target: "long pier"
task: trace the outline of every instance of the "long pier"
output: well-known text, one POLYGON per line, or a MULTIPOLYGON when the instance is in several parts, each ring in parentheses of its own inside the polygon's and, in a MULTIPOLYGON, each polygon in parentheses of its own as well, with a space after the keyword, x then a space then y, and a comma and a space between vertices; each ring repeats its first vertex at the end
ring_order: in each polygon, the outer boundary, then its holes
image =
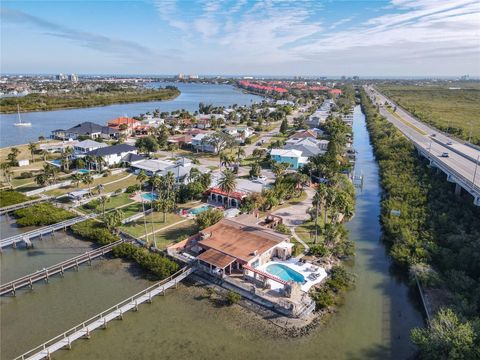
POLYGON ((49 225, 44 227, 20 234, 15 235, 4 239, 0 240, 0 250, 5 247, 10 246, 16 247, 17 242, 18 243, 24 242, 28 245, 31 239, 38 237, 42 237, 43 235, 52 234, 56 231, 62 229, 66 230, 66 228, 70 226, 75 224, 97 216, 97 214, 90 214, 88 215, 80 216, 67 220, 55 224, 49 225))
POLYGON ((49 196, 46 196, 35 199, 20 203, 0 208, 0 215, 3 215, 10 212, 14 211, 39 203, 51 200, 54 197, 49 196))
POLYGON ((72 268, 76 268, 78 270, 78 266, 88 261, 91 265, 91 261, 108 253, 116 246, 126 242, 131 242, 135 239, 127 238, 123 238, 119 240, 96 249, 92 250, 49 267, 0 285, 0 296, 9 294, 16 295, 16 291, 27 286, 32 289, 34 283, 43 280, 47 282, 51 276, 59 274, 63 277, 65 271, 72 268))
POLYGON ((166 290, 172 287, 177 287, 177 284, 193 272, 195 270, 190 266, 186 266, 176 273, 165 279, 147 288, 142 291, 85 321, 23 354, 14 360, 33 360, 50 359, 52 354, 57 351, 63 349, 71 349, 72 343, 77 340, 83 338, 89 339, 93 331, 99 328, 106 328, 108 322, 117 319, 122 319, 124 313, 132 310, 137 311, 139 305, 145 302, 152 302, 153 297, 161 294, 165 294, 166 290))

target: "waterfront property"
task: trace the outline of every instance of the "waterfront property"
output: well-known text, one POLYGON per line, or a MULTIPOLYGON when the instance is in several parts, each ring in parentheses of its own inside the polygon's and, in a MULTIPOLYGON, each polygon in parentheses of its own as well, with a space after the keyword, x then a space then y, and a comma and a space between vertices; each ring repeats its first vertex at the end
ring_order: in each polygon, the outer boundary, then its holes
POLYGON ((176 179, 176 182, 188 182, 188 175, 193 168, 197 169, 202 173, 207 173, 211 171, 211 170, 205 167, 193 164, 190 160, 183 158, 183 159, 176 161, 152 159, 146 159, 138 161, 131 163, 131 167, 134 171, 135 175, 136 174, 143 170, 149 176, 155 175, 162 176, 166 175, 169 172, 173 173, 176 179))
POLYGON ((116 130, 107 126, 103 126, 92 122, 84 122, 66 130, 60 129, 53 130, 51 133, 51 137, 55 139, 62 140, 70 140, 68 139, 76 140, 78 137, 83 136, 91 137, 92 139, 99 138, 110 139, 114 139, 118 138, 119 132, 116 130))
POLYGON ((91 151, 95 150, 99 148, 107 147, 108 145, 109 144, 102 143, 87 139, 87 140, 82 141, 74 145, 74 153, 76 157, 82 156, 91 151))
POLYGON ((139 121, 132 118, 126 117, 118 117, 118 118, 108 121, 107 126, 115 130, 120 133, 124 133, 128 135, 132 135, 135 134, 137 128, 142 126, 143 124, 139 121))

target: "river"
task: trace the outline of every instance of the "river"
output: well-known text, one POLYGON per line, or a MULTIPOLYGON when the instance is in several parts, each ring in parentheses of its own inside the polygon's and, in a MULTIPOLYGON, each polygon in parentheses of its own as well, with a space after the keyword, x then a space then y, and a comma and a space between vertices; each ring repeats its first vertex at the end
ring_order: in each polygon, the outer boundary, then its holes
POLYGON ((50 111, 21 113, 22 121, 31 122, 32 127, 17 127, 12 125, 18 121, 18 114, 0 114, 0 147, 22 144, 32 141, 37 141, 39 136, 49 137, 52 130, 61 128, 67 129, 85 121, 89 121, 105 125, 107 121, 120 116, 135 116, 157 108, 161 111, 171 111, 181 109, 192 111, 198 110, 198 104, 201 102, 217 106, 240 105, 248 105, 254 102, 261 102, 263 98, 255 95, 244 93, 236 87, 229 85, 183 83, 149 83, 150 87, 173 85, 178 87, 182 93, 174 100, 162 101, 142 102, 111 105, 100 107, 50 111))
MULTIPOLYGON (((296 338, 284 338, 239 307, 218 307, 205 298, 203 290, 187 285, 168 291, 166 297, 156 297, 152 304, 141 306, 139 312, 126 314, 123 321, 113 322, 106 330, 96 331, 91 339, 75 343, 72 350, 57 353, 55 359, 148 359, 152 358, 173 359, 337 359, 405 359, 411 356, 414 350, 409 341, 409 328, 423 325, 423 319, 409 290, 395 275, 391 268, 391 263, 380 240, 379 205, 381 190, 379 186, 378 167, 375 161, 365 125, 365 119, 358 105, 355 110, 354 131, 354 145, 357 152, 356 172, 365 174, 364 188, 357 191, 356 215, 348 224, 350 235, 356 246, 356 257, 351 269, 356 275, 356 287, 347 293, 344 303, 326 324, 315 329, 307 336, 296 338)), ((47 285, 36 285, 35 291, 23 293, 16 297, 1 299, 2 353, 7 359, 33 347, 52 336, 97 313, 146 285, 147 281, 136 278, 119 260, 96 261, 92 267, 84 266, 77 272, 71 272, 47 285)), ((19 264, 29 259, 18 259, 19 264)))

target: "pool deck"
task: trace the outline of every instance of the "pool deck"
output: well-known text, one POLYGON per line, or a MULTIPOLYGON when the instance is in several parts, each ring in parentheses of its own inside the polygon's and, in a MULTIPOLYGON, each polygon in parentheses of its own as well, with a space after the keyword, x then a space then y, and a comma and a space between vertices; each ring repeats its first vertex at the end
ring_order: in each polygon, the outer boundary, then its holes
MULTIPOLYGON (((305 292, 309 291, 311 287, 320 283, 328 276, 325 269, 316 265, 309 263, 300 263, 296 258, 292 258, 286 261, 280 260, 274 260, 267 263, 259 267, 258 266, 258 270, 269 272, 265 269, 270 265, 275 264, 279 264, 287 266, 293 270, 303 275, 306 281, 305 283, 301 285, 301 290, 305 292), (317 274, 316 279, 308 278, 313 274, 317 274)), ((269 281, 272 290, 280 290, 284 286, 274 281, 269 281)))

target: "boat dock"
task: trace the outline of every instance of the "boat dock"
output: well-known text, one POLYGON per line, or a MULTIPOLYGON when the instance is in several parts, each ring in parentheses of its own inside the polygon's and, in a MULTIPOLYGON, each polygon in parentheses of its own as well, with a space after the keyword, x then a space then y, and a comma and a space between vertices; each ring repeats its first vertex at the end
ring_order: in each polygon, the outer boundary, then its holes
POLYGON ((53 235, 55 231, 63 229, 66 230, 66 228, 77 223, 93 218, 97 216, 97 214, 90 214, 86 215, 80 216, 64 221, 27 232, 19 234, 0 240, 0 250, 5 247, 10 246, 16 247, 17 243, 25 242, 29 246, 31 243, 31 239, 38 237, 42 237, 49 234, 53 235))
POLYGON ((92 260, 111 252, 114 247, 125 242, 131 242, 134 240, 130 238, 124 238, 112 243, 90 251, 46 268, 19 278, 4 284, 1 284, 0 289, 0 296, 9 294, 16 295, 16 291, 27 286, 31 289, 33 288, 33 283, 43 280, 47 282, 51 276, 59 274, 63 277, 66 270, 73 268, 77 270, 80 265, 86 262, 90 264, 92 260))
POLYGON ((17 204, 12 205, 0 208, 0 215, 3 215, 8 213, 14 211, 39 203, 51 200, 54 198, 50 196, 44 196, 37 199, 31 200, 17 204))
POLYGON ((165 294, 166 290, 172 287, 177 287, 178 283, 184 279, 194 271, 194 267, 186 266, 171 276, 149 287, 117 304, 59 335, 51 339, 18 357, 14 360, 31 360, 50 359, 52 354, 57 351, 63 349, 71 349, 72 343, 80 338, 89 339, 93 331, 99 328, 106 328, 109 321, 123 318, 123 314, 131 310, 137 311, 140 304, 147 302, 152 302, 153 297, 161 294, 165 294))

